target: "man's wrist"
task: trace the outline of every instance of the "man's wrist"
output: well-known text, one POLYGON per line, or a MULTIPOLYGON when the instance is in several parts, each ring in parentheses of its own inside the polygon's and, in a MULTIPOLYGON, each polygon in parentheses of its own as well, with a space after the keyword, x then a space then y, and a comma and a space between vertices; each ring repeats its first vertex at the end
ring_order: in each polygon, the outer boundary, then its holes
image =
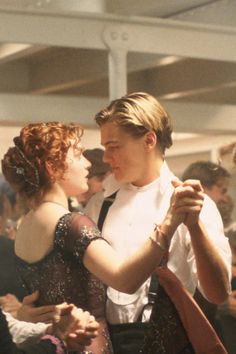
POLYGON ((160 225, 155 225, 154 234, 151 235, 150 238, 154 244, 155 243, 159 248, 159 249, 163 251, 164 252, 168 252, 169 247, 169 243, 167 235, 163 233, 159 226, 160 225))
POLYGON ((179 225, 176 221, 174 216, 171 214, 167 213, 167 214, 159 226, 159 227, 163 234, 167 235, 169 241, 169 243, 174 233, 179 225))
POLYGON ((197 220, 197 221, 190 224, 186 225, 190 233, 191 235, 191 233, 195 233, 201 231, 202 229, 201 225, 200 220, 197 220))
POLYGON ((162 227, 162 225, 156 225, 155 230, 156 230, 158 234, 158 238, 161 243, 165 249, 165 250, 169 250, 170 240, 170 238, 166 229, 165 231, 162 227))

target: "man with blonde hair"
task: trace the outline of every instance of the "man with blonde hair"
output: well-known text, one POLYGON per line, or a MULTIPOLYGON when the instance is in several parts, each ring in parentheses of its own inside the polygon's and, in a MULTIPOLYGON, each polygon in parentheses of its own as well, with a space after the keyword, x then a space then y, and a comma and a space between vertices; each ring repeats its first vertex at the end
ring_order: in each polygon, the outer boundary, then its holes
MULTIPOLYGON (((121 258, 125 258, 135 250, 153 230, 157 221, 160 228, 169 207, 171 198, 174 188, 181 185, 169 169, 165 160, 165 150, 172 146, 172 126, 170 116, 157 100, 152 96, 146 93, 139 92, 127 95, 110 103, 107 107, 96 114, 95 119, 100 128, 101 134, 101 142, 105 149, 103 158, 105 162, 110 164, 115 179, 119 186, 115 199, 108 211, 102 230, 103 235, 119 254, 121 258)), ((176 230, 168 248, 168 267, 181 281, 192 295, 197 287, 211 303, 221 303, 227 296, 230 290, 230 250, 227 239, 224 235, 222 222, 214 203, 205 195, 204 203, 200 216, 194 222, 190 230, 183 222, 176 230), (192 232, 197 233, 198 237, 192 237, 192 232)), ((148 295, 150 283, 150 278, 139 289, 136 293, 129 295, 119 292, 112 288, 107 288, 107 318, 111 328, 111 335, 116 334, 125 323, 137 322, 142 312, 141 321, 145 322, 149 320, 151 310, 149 306, 145 306, 148 302, 148 295)), ((123 343, 121 348, 113 341, 115 353, 139 353, 139 348, 129 350, 130 346, 123 343)), ((105 198, 116 191, 105 183, 105 198)), ((189 186, 196 186, 191 181, 189 186)), ((200 182, 196 188, 201 188, 200 182)), ((188 219, 189 215, 184 218, 188 219)))

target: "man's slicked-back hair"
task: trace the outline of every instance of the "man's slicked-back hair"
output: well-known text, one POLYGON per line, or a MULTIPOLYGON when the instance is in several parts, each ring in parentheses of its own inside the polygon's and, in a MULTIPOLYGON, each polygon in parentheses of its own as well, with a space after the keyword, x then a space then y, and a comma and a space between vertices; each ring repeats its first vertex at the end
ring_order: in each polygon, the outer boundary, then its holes
POLYGON ((142 92, 135 92, 124 96, 119 99, 113 100, 107 107, 96 114, 95 119, 96 123, 100 126, 110 122, 115 123, 131 135, 138 138, 144 135, 149 131, 154 131, 157 137, 159 146, 164 154, 166 148, 169 148, 172 144, 172 125, 170 116, 158 101, 150 94, 142 92))

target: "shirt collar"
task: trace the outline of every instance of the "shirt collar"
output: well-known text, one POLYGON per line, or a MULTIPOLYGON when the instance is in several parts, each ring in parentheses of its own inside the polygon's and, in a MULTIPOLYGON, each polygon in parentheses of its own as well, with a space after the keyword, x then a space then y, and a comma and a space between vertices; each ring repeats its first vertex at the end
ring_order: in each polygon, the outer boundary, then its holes
POLYGON ((161 167, 160 174, 160 193, 163 195, 167 187, 168 189, 171 182, 175 176, 174 175, 170 170, 166 162, 167 161, 164 161, 161 167))

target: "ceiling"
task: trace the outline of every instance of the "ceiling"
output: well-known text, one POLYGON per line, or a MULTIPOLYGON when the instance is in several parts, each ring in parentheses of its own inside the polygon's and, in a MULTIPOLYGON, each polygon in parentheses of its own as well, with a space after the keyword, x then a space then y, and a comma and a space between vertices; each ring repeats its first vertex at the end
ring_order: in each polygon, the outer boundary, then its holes
POLYGON ((159 99, 169 111, 173 118, 174 128, 177 133, 186 133, 183 148, 181 135, 176 135, 176 149, 174 154, 196 153, 201 150, 210 151, 220 145, 230 143, 235 139, 236 125, 236 0, 228 0, 81 0, 0 0, 0 126, 18 126, 30 121, 45 120, 77 120, 89 128, 94 128, 93 115, 113 98, 134 91, 147 91, 159 99))

